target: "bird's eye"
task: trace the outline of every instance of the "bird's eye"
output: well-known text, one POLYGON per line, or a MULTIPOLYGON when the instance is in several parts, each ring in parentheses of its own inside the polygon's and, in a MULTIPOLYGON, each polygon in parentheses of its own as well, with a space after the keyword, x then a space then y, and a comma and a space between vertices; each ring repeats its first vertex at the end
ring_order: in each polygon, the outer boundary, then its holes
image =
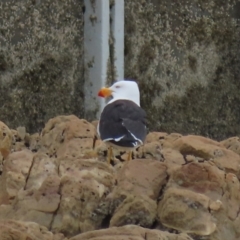
POLYGON ((120 88, 119 84, 118 86, 117 84, 116 88, 120 88))

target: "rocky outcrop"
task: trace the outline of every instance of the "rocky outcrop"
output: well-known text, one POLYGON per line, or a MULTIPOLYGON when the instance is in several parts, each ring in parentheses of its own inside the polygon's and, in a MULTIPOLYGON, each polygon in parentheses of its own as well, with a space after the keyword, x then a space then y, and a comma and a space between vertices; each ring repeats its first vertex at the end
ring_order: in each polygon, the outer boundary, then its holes
POLYGON ((52 232, 48 231, 46 227, 40 226, 37 224, 33 222, 23 222, 11 220, 6 220, 8 221, 0 221, 0 239, 3 240, 9 240, 7 239, 16 240, 35 240, 39 239, 44 240, 63 240, 65 239, 63 235, 61 234, 53 234, 52 232))
POLYGON ((219 142, 201 136, 189 135, 184 136, 177 133, 152 132, 148 134, 145 145, 134 151, 132 161, 126 162, 126 152, 114 150, 114 158, 110 165, 106 161, 107 148, 96 134, 96 122, 90 123, 73 115, 68 116, 59 116, 49 120, 40 134, 29 135, 23 127, 12 131, 3 122, 0 131, 0 139, 2 166, 2 171, 0 177, 0 239, 51 239, 56 240, 69 239, 73 240, 88 239, 100 240, 107 239, 150 239, 180 239, 185 240, 206 238, 210 240, 234 240, 240 238, 239 226, 240 222, 239 212, 240 208, 240 186, 239 182, 240 172, 240 158, 238 150, 239 141, 237 137, 232 138, 219 142))
POLYGON ((100 201, 106 197, 113 187, 114 182, 113 171, 111 167, 94 159, 88 160, 84 160, 80 158, 73 159, 63 159, 59 169, 59 175, 61 179, 61 190, 60 188, 61 200, 58 209, 54 216, 51 227, 54 232, 64 232, 67 236, 71 235, 75 235, 80 232, 84 232, 100 228, 102 221, 102 215, 97 215, 95 212, 98 207, 100 201))
POLYGON ((116 174, 116 178, 117 184, 111 193, 108 195, 107 200, 111 202, 110 207, 111 205, 110 213, 112 216, 110 222, 110 226, 122 226, 128 224, 134 224, 146 227, 151 227, 156 218, 157 208, 157 201, 159 194, 159 192, 166 183, 167 174, 166 171, 166 167, 164 164, 157 161, 151 160, 136 159, 136 161, 132 161, 124 165, 122 169, 116 174))
POLYGON ((3 158, 6 157, 7 157, 11 150, 12 145, 12 141, 13 135, 10 129, 4 123, 0 121, 0 150, 1 154, 0 159, 0 173, 2 173, 3 169, 3 158))
POLYGON ((128 226, 120 227, 113 227, 108 229, 90 232, 78 235, 72 238, 69 239, 72 240, 113 240, 111 239, 118 240, 154 240, 158 239, 175 240, 191 240, 193 239, 186 234, 176 234, 155 230, 145 229, 141 227, 133 225, 126 225, 128 226))

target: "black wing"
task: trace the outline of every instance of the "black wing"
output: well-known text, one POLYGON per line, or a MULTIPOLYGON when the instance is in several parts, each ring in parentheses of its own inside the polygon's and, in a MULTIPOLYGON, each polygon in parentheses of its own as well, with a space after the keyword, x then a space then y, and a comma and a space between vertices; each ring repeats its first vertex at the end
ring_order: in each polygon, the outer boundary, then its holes
POLYGON ((125 147, 133 147, 139 145, 144 142, 146 135, 146 114, 144 110, 132 101, 126 100, 117 100, 112 103, 108 104, 104 109, 101 115, 99 125, 99 130, 100 136, 103 141, 108 141, 112 142, 117 145, 125 147))

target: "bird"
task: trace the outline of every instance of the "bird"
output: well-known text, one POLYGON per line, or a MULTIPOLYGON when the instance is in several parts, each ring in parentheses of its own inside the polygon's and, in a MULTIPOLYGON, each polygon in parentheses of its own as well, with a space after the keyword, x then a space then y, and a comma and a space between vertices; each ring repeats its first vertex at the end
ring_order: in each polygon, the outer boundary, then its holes
POLYGON ((129 152, 128 153, 127 161, 132 160, 132 151, 143 144, 145 140, 147 134, 146 123, 146 113, 140 106, 140 95, 138 85, 135 81, 127 80, 120 80, 115 82, 110 88, 104 87, 99 90, 98 95, 100 97, 106 98, 111 97, 110 101, 106 105, 101 113, 97 128, 98 134, 103 142, 108 146, 107 159, 108 164, 110 164, 113 154, 113 148, 129 152))

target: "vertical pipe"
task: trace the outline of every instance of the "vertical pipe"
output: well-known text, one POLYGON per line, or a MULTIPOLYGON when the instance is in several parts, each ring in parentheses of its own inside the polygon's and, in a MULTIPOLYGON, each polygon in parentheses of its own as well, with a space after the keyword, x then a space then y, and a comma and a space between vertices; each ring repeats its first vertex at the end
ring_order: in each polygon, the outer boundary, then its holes
POLYGON ((84 66, 85 72, 84 76, 85 80, 84 88, 85 98, 85 119, 92 120, 98 118, 105 104, 104 100, 97 97, 97 93, 100 88, 105 85, 107 77, 107 65, 109 57, 109 34, 110 30, 109 15, 109 0, 84 0, 85 5, 84 22, 84 66))
POLYGON ((124 0, 115 0, 113 7, 111 11, 111 16, 112 20, 111 29, 113 37, 114 45, 114 65, 117 77, 116 81, 117 80, 124 79, 124 0))

